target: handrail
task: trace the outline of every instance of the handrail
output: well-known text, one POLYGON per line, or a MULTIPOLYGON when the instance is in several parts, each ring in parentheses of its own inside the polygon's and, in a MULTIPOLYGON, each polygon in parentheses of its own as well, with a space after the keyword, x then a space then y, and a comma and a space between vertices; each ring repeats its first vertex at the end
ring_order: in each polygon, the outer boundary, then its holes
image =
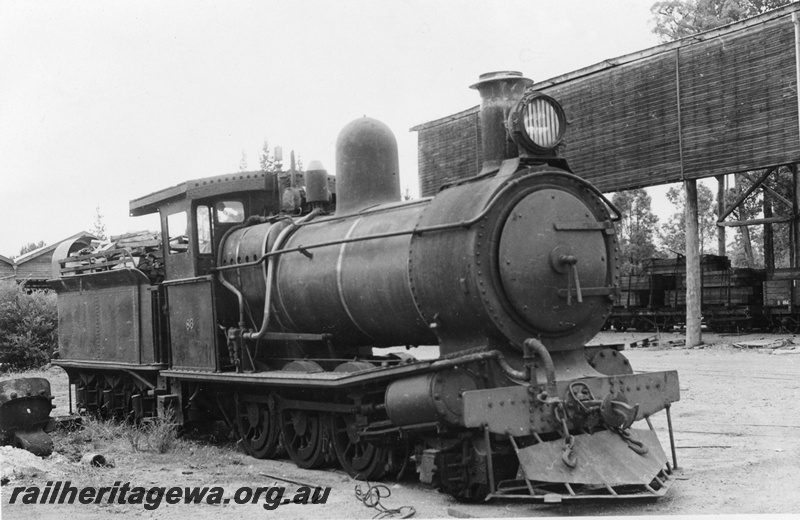
MULTIPOLYGON (((271 251, 262 255, 259 259, 249 262, 233 264, 225 266, 218 266, 212 270, 217 272, 257 266, 274 256, 295 252, 306 254, 308 250, 363 241, 376 240, 407 235, 414 235, 419 236, 426 233, 436 232, 462 228, 468 228, 474 225, 484 218, 494 207, 502 196, 522 182, 532 178, 552 175, 553 172, 539 172, 526 174, 508 182, 501 190, 497 192, 482 211, 473 218, 462 221, 403 230, 356 237, 345 238, 271 251)), ((558 174, 580 182, 602 199, 616 216, 611 218, 613 222, 621 219, 621 213, 599 190, 583 179, 575 175, 565 172, 558 172, 558 174)))

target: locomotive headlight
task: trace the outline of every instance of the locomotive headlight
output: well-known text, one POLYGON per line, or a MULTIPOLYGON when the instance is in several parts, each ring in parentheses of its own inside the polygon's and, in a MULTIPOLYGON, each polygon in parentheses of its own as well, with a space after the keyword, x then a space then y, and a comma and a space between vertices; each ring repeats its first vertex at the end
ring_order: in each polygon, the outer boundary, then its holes
POLYGON ((509 116, 508 125, 509 131, 519 146, 529 153, 535 154, 552 153, 562 140, 566 125, 566 118, 563 110, 559 103, 547 95, 534 91, 528 91, 519 102, 509 116))

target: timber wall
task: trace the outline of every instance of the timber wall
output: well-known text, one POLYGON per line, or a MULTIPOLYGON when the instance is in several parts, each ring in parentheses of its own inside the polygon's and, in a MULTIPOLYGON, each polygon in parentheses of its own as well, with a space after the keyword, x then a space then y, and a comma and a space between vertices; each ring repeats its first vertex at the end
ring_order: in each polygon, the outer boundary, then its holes
MULTIPOLYGON (((790 13, 800 8, 797 2, 763 15, 716 30, 615 59, 533 85, 560 101, 568 117, 568 128, 561 155, 566 158, 575 172, 607 192, 771 167, 800 161, 794 30, 790 13)), ((421 196, 433 195, 443 184, 479 173, 481 160, 479 126, 477 107, 412 128, 417 131, 421 196)))
POLYGON ((14 280, 15 271, 13 263, 10 259, 0 256, 0 281, 7 280, 14 280))

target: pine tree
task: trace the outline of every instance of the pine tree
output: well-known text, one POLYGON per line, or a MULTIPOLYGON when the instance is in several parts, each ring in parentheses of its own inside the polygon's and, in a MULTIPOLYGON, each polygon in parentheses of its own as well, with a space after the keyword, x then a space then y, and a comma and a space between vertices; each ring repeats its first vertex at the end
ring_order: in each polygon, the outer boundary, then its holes
POLYGON ((104 221, 104 216, 101 214, 99 206, 96 206, 96 210, 95 215, 93 226, 90 233, 99 239, 104 240, 108 239, 106 232, 106 227, 104 221))

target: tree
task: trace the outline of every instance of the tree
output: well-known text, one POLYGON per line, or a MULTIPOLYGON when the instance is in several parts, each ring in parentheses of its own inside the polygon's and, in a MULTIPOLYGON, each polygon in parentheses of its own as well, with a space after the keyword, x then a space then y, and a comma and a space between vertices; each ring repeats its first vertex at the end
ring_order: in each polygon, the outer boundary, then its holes
POLYGON ((266 138, 263 143, 262 149, 259 156, 259 163, 261 171, 268 172, 273 172, 277 170, 277 163, 273 151, 270 149, 269 144, 266 138))
POLYGON ((248 160, 246 151, 242 148, 241 156, 239 164, 239 171, 247 171, 248 167, 248 160))
POLYGON ((651 8, 655 25, 653 31, 663 43, 672 41, 729 24, 755 16, 790 3, 791 0, 662 0, 654 3, 651 8))
POLYGON ((58 316, 56 294, 51 292, 33 291, 29 294, 24 285, 11 282, 0 282, 0 363, 7 364, 14 369, 22 370, 40 367, 47 363, 58 344, 57 330, 58 316))
POLYGON ((19 257, 27 253, 35 250, 46 245, 45 241, 42 240, 37 243, 31 242, 21 248, 20 250, 19 257))
POLYGON ((106 232, 106 227, 104 221, 104 217, 101 213, 99 206, 96 206, 96 209, 94 221, 92 229, 90 231, 93 235, 99 239, 104 240, 108 238, 106 232))
MULTIPOLYGON (((683 185, 670 188, 667 193, 667 197, 677 210, 669 218, 668 222, 660 226, 661 232, 659 238, 666 249, 676 254, 684 255, 686 239, 685 234, 685 191, 683 185)), ((717 225, 717 208, 715 198, 710 188, 698 182, 698 218, 700 249, 701 254, 710 254, 715 252, 717 225)))
MULTIPOLYGON (((748 226, 749 240, 744 234, 744 228, 738 228, 730 255, 732 265, 736 267, 764 267, 764 250, 763 246, 764 226, 748 226)), ((790 235, 791 229, 789 224, 772 224, 775 267, 789 267, 790 263, 791 240, 790 235)), ((761 218, 763 214, 764 202, 764 193, 760 189, 748 197, 733 213, 732 218, 743 220, 761 218)), ((766 180, 763 184, 790 202, 793 198, 792 177, 791 171, 785 167, 781 167, 766 180)), ((746 177, 755 178, 759 172, 749 172, 749 174, 736 175, 737 186, 726 193, 726 203, 729 207, 738 195, 752 186, 752 181, 746 177)), ((778 201, 776 197, 770 196, 772 215, 776 217, 791 217, 791 206, 778 201)))
POLYGON ((651 196, 642 188, 615 193, 612 199, 613 204, 622 212, 622 218, 617 224, 618 239, 622 261, 622 272, 627 275, 634 269, 640 268, 643 261, 662 254, 657 250, 654 241, 658 217, 653 214, 651 207, 651 196))

